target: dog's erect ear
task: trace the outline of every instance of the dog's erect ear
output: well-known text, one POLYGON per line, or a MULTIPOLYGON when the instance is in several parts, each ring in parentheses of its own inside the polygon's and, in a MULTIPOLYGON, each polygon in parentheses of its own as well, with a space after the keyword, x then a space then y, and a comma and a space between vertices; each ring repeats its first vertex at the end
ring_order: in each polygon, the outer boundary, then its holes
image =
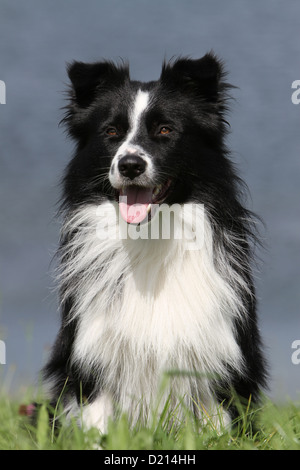
POLYGON ((222 62, 212 53, 209 53, 200 59, 195 60, 187 58, 180 58, 172 62, 163 65, 163 67, 160 79, 162 83, 181 89, 187 92, 197 93, 203 99, 210 102, 214 102, 218 101, 220 91, 224 91, 224 84, 223 82, 224 74, 222 62))
POLYGON ((129 67, 124 63, 117 65, 111 62, 84 63, 76 61, 68 65, 67 69, 71 84, 68 93, 68 104, 64 109, 66 110, 65 115, 61 121, 67 127, 69 135, 84 142, 85 136, 87 133, 85 128, 90 112, 90 106, 101 92, 108 91, 125 83, 126 80, 129 80, 129 67))
POLYGON ((71 81, 73 93, 72 94, 73 101, 80 107, 85 108, 91 104, 95 97, 98 90, 111 88, 122 85, 125 80, 129 78, 129 70, 127 65, 123 64, 118 66, 111 62, 84 63, 75 61, 67 66, 68 75, 71 81))

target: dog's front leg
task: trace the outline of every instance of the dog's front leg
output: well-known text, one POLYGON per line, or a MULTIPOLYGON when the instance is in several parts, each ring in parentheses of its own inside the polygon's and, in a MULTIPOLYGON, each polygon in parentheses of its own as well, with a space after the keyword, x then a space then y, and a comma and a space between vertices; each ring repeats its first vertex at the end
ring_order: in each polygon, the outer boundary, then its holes
POLYGON ((102 393, 98 397, 91 402, 83 405, 81 409, 81 423, 84 429, 97 428, 101 434, 106 434, 108 430, 108 424, 109 418, 113 418, 113 405, 111 397, 108 393, 102 393))

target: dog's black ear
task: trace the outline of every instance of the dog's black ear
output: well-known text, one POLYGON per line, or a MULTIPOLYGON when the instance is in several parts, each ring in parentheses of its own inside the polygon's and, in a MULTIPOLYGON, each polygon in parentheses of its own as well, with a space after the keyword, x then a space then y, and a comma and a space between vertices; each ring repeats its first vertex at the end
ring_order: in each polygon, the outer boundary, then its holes
POLYGON ((83 108, 88 107, 94 99, 98 90, 105 89, 111 87, 120 86, 125 80, 129 78, 129 70, 127 65, 118 66, 111 62, 84 63, 76 61, 68 65, 67 70, 72 86, 72 90, 71 95, 74 103, 83 108))
POLYGON ((60 123, 66 125, 69 135, 83 142, 87 133, 86 125, 90 110, 90 106, 101 93, 108 91, 125 83, 129 78, 129 69, 128 65, 124 63, 117 65, 111 62, 84 63, 76 61, 68 65, 67 70, 71 83, 68 92, 68 103, 65 107, 65 114, 60 123))
POLYGON ((222 92, 226 86, 223 81, 225 75, 222 62, 212 53, 209 53, 199 59, 195 60, 187 58, 180 58, 173 62, 165 63, 163 66, 161 77, 160 79, 162 83, 182 89, 187 92, 191 92, 195 93, 205 100, 211 102, 217 102, 220 97, 220 92, 222 92))

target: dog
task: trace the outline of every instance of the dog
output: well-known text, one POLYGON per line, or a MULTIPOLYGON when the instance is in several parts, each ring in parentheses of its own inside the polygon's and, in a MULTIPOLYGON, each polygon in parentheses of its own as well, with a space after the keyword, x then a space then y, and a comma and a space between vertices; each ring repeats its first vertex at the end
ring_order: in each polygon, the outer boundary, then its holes
POLYGON ((87 428, 94 427, 106 434, 109 419, 125 412, 132 425, 149 423, 153 409, 161 410, 165 398, 181 418, 189 409, 201 424, 208 418, 228 426, 237 412, 232 397, 256 404, 266 383, 266 366, 257 322, 255 287, 252 279, 253 249, 255 237, 255 216, 242 205, 243 185, 234 168, 225 142, 229 123, 225 119, 232 86, 227 83, 223 63, 212 51, 199 59, 180 57, 164 63, 159 80, 146 83, 131 80, 128 63, 105 61, 93 63, 74 62, 68 65, 69 86, 68 101, 62 121, 75 144, 74 154, 64 174, 61 213, 63 218, 59 250, 58 284, 61 308, 61 326, 49 359, 43 370, 44 383, 50 400, 62 403, 66 415, 78 417, 87 428), (160 387, 164 377, 168 377, 166 387, 160 387))

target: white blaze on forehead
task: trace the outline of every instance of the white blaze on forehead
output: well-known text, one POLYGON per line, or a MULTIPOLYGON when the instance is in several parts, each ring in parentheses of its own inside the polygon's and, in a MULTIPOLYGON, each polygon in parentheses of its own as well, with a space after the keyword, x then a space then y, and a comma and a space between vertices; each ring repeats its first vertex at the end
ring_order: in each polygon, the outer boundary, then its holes
MULTIPOLYGON (((146 109, 148 105, 149 101, 149 92, 146 92, 139 89, 136 94, 133 103, 132 107, 129 114, 129 130, 126 139, 118 149, 112 161, 111 168, 117 168, 118 162, 123 155, 127 154, 142 153, 145 160, 148 164, 148 172, 150 172, 148 176, 152 173, 150 169, 152 168, 151 160, 147 154, 142 148, 141 145, 132 143, 138 131, 141 119, 142 114, 146 109)), ((116 186, 120 185, 120 178, 118 172, 116 171, 112 173, 110 169, 109 177, 111 184, 116 187, 116 186)))
POLYGON ((149 100, 149 94, 150 93, 139 90, 137 93, 134 104, 133 110, 130 117, 131 121, 131 127, 132 125, 131 132, 132 134, 135 133, 138 128, 139 123, 141 115, 145 110, 147 107, 149 100))
POLYGON ((133 153, 137 151, 137 148, 133 145, 130 144, 137 132, 139 127, 140 120, 142 113, 146 110, 149 100, 149 93, 139 90, 137 93, 134 101, 132 110, 129 117, 130 121, 130 129, 126 139, 124 143, 119 148, 116 156, 118 156, 126 151, 126 153, 133 153))

